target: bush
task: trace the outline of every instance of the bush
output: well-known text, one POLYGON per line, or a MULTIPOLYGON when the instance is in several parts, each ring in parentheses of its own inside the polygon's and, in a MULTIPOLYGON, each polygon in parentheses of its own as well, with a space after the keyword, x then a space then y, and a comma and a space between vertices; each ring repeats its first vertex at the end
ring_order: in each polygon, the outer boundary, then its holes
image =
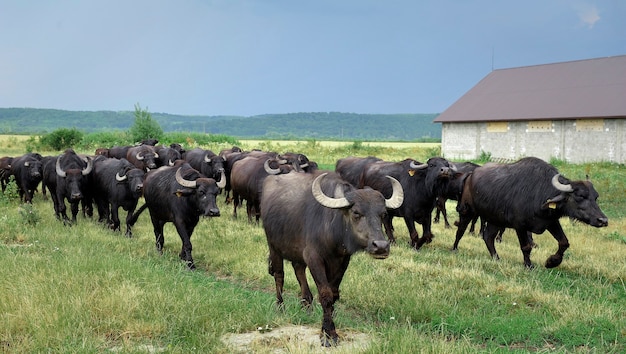
POLYGON ((40 146, 44 148, 49 148, 53 150, 59 151, 64 150, 68 148, 73 148, 81 141, 83 137, 83 133, 75 128, 68 129, 66 128, 61 128, 40 137, 39 142, 40 146))

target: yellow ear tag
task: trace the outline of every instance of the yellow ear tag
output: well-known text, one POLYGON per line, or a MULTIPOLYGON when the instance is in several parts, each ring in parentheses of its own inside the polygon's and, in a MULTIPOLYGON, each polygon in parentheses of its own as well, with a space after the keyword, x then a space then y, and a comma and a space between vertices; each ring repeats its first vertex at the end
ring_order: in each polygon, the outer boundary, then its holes
POLYGON ((549 208, 552 209, 556 209, 556 205, 557 206, 555 202, 550 202, 548 205, 549 208))
POLYGON ((415 172, 415 170, 408 170, 408 174, 411 176, 414 176, 415 172))

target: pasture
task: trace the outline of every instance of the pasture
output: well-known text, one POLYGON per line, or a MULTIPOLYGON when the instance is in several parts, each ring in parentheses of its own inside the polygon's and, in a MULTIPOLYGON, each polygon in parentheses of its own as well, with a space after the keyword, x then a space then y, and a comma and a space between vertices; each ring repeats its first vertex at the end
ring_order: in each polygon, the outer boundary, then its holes
MULTIPOLYGON (((335 319, 342 346, 325 350, 302 339, 299 335, 270 336, 292 326, 321 329, 321 309, 317 301, 310 314, 300 308, 297 282, 290 265, 285 266, 285 308, 280 310, 275 307, 274 279, 267 273, 267 248, 263 228, 247 222, 244 209, 236 220, 232 218, 232 204, 225 204, 223 195, 218 196, 221 217, 201 220, 191 239, 197 271, 190 272, 177 256, 182 244, 172 224, 166 224, 164 254, 158 256, 148 212, 141 215, 130 239, 99 225, 96 220, 80 216, 76 225, 68 227, 55 219, 51 201, 36 193, 32 207, 6 198, 0 199, 0 324, 0 351, 14 353, 49 352, 159 352, 178 353, 199 352, 230 353, 238 349, 223 342, 223 337, 253 332, 257 334, 245 350, 252 352, 271 352, 278 350, 295 353, 326 352, 334 353, 473 352, 574 352, 623 353, 626 349, 626 170, 623 165, 601 164, 578 165, 558 164, 560 171, 570 179, 583 179, 588 173, 600 195, 599 203, 609 218, 609 227, 599 229, 565 219, 561 221, 571 244, 560 267, 549 270, 542 266, 547 257, 556 251, 557 243, 548 232, 534 237, 538 245, 530 257, 537 266, 530 271, 524 268, 517 238, 509 229, 496 246, 502 260, 492 261, 481 238, 466 234, 456 253, 450 251, 454 238, 454 229, 445 229, 442 223, 432 225, 435 238, 416 252, 408 246, 407 228, 399 217, 393 220, 398 242, 387 259, 376 260, 362 253, 354 256, 341 285, 341 298, 335 305, 335 319)), ((242 142, 241 148, 301 152, 329 170, 340 157, 374 155, 393 162, 409 157, 423 161, 439 152, 437 146, 414 144, 407 146, 376 146, 365 143, 350 143, 339 146, 317 142, 254 142, 242 142)), ((0 138, 0 156, 24 154, 21 138, 0 138)), ((447 203, 450 222, 457 219, 454 202, 447 203)), ((202 146, 215 151, 230 146, 202 146)), ((309 278, 315 298, 317 291, 309 278)), ((39 152, 50 156, 58 152, 39 152)))

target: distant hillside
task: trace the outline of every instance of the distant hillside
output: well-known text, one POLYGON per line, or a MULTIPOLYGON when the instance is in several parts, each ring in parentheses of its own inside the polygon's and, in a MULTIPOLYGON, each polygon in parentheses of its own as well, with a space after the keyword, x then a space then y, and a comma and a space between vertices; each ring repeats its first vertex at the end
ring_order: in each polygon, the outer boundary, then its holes
MULTIPOLYGON (((438 114, 363 114, 332 112, 297 113, 281 114, 269 114, 246 117, 242 116, 187 116, 151 112, 152 117, 157 121, 165 132, 200 132, 233 136, 239 138, 288 139, 376 140, 389 141, 441 140, 441 125, 432 122, 438 114)), ((86 133, 115 130, 126 130, 134 124, 134 111, 71 111, 48 109, 18 108, 0 108, 0 134, 37 134, 50 132, 59 128, 75 128, 86 133)))

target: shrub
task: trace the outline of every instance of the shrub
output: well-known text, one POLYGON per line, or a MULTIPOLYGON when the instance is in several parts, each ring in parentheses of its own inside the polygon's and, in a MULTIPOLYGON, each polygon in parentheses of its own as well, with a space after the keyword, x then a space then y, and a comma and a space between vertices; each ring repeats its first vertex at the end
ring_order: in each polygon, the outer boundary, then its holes
POLYGON ((66 128, 60 128, 48 134, 41 136, 39 140, 39 145, 44 148, 49 148, 53 150, 60 151, 69 148, 73 148, 81 141, 83 137, 83 133, 75 128, 68 129, 66 128))

